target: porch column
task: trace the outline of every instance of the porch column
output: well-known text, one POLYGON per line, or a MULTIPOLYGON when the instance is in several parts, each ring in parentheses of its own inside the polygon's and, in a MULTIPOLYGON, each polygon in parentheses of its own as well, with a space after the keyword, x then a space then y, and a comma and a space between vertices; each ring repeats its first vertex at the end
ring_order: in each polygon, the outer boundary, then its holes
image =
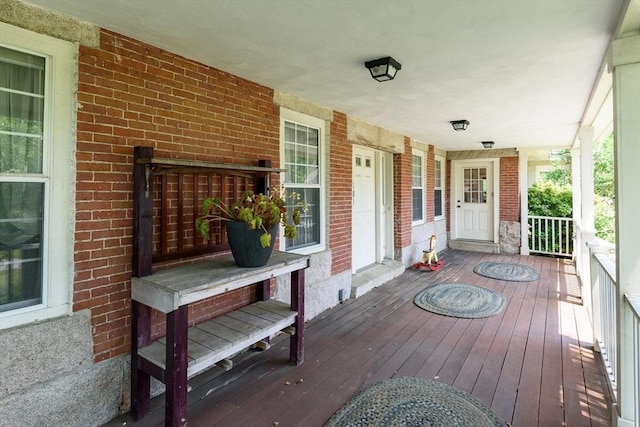
POLYGON ((617 321, 619 326, 617 339, 619 344, 618 361, 618 426, 635 426, 640 420, 635 420, 634 408, 638 403, 634 394, 634 386, 633 331, 627 314, 630 310, 624 300, 624 294, 640 295, 640 221, 640 197, 638 197, 638 185, 640 177, 640 34, 615 40, 611 43, 609 68, 612 72, 613 82, 616 190, 616 262, 618 316, 617 321))
MULTIPOLYGON (((582 253, 582 239, 580 233, 582 229, 582 209, 581 211, 582 202, 581 191, 572 191, 572 214, 574 222, 576 239, 574 250, 576 253, 575 263, 576 261, 576 270, 579 276, 582 276, 582 270, 587 267, 583 262, 581 255, 582 253)), ((581 181, 580 147, 575 148, 571 148, 571 181, 573 186, 581 185, 581 181)))
MULTIPOLYGON (((593 157, 594 130, 592 126, 581 126, 578 132, 578 137, 580 141, 580 154, 579 177, 580 188, 579 205, 574 205, 574 209, 580 209, 579 238, 578 237, 577 259, 579 259, 578 273, 581 277, 581 281, 582 285, 588 287, 583 291, 584 303, 591 315, 590 265, 590 252, 586 244, 595 240, 595 213, 594 190, 593 157)), ((574 196, 579 191, 574 191, 574 196)))
POLYGON ((578 135, 580 142, 580 176, 581 210, 581 221, 583 232, 595 233, 595 222, 594 189, 593 164, 593 150, 594 130, 592 126, 582 126, 579 130, 578 135))
POLYGON ((530 253, 528 234, 529 229, 528 226, 528 150, 518 150, 519 162, 518 168, 519 172, 519 182, 520 204, 521 241, 520 252, 521 255, 529 255, 530 253))

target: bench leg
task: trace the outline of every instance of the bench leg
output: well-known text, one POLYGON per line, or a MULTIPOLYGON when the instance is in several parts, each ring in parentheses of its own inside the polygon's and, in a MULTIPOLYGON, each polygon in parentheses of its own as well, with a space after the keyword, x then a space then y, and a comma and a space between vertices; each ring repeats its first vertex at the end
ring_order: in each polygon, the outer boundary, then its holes
POLYGON ((304 297, 305 269, 294 271, 291 274, 291 308, 298 313, 294 324, 295 332, 290 338, 290 362, 299 365, 304 362, 304 297))
POLYGON ((263 301, 265 301, 270 300, 271 296, 271 279, 267 279, 257 283, 258 287, 257 286, 258 296, 258 300, 263 301))
POLYGON ((178 427, 182 427, 187 425, 187 377, 188 351, 187 347, 188 325, 188 306, 185 305, 172 312, 167 314, 166 324, 167 328, 166 343, 166 371, 165 375, 166 383, 165 426, 178 427))
POLYGON ((137 368, 139 367, 138 349, 144 347, 149 344, 150 340, 151 322, 150 307, 136 301, 132 301, 132 319, 133 325, 131 343, 131 411, 132 417, 136 420, 140 419, 148 413, 150 409, 150 375, 137 368))

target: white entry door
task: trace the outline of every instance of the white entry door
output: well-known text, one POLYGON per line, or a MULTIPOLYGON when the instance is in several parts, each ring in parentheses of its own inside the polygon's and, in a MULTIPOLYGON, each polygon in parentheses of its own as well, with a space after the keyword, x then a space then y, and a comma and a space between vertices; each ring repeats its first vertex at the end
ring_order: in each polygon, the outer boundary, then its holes
POLYGON ((377 245, 376 230, 376 193, 375 150, 354 146, 353 151, 353 204, 352 227, 352 269, 354 273, 360 269, 376 262, 377 245))
POLYGON ((479 162, 474 163, 457 164, 456 169, 456 189, 454 203, 456 222, 456 234, 458 239, 493 241, 493 205, 493 162, 479 162))

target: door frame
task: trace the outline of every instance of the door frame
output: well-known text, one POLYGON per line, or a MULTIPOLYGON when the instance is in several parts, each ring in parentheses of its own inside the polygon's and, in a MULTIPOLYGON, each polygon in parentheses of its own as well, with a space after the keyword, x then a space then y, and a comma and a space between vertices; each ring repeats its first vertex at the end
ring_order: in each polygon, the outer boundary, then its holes
POLYGON ((493 210, 492 214, 493 220, 493 243, 498 243, 499 239, 500 205, 499 206, 500 196, 500 158, 475 158, 477 159, 451 160, 451 170, 450 207, 451 217, 450 221, 451 233, 451 240, 458 240, 458 211, 456 207, 457 193, 459 189, 458 176, 458 169, 467 166, 481 164, 491 165, 492 169, 492 183, 493 191, 492 190, 493 205, 488 207, 493 210))
MULTIPOLYGON (((355 144, 353 146, 373 152, 373 157, 375 197, 375 231, 375 263, 381 263, 386 258, 393 259, 394 255, 393 220, 393 157, 391 153, 386 152, 367 146, 355 144)), ((357 273, 355 266, 352 261, 352 274, 357 273)), ((355 150, 352 150, 352 162, 354 161, 355 155, 355 150)))
POLYGON ((376 153, 376 203, 377 207, 376 224, 376 262, 381 263, 385 258, 394 259, 394 227, 393 214, 394 210, 393 197, 393 154, 375 149, 376 153))

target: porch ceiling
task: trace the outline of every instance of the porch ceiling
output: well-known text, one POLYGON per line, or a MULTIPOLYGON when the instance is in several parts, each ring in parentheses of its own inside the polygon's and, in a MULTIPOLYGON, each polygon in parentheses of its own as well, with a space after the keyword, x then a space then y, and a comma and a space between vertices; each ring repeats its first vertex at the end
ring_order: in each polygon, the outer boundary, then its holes
POLYGON ((480 149, 482 140, 495 140, 496 148, 519 147, 535 148, 568 146, 572 143, 603 63, 608 44, 616 27, 623 0, 595 1, 574 0, 552 1, 519 1, 489 0, 477 1, 413 0, 409 1, 275 0, 208 1, 196 0, 27 0, 32 4, 73 16, 320 105, 343 112, 363 120, 448 150, 480 149), (390 54, 403 65, 394 81, 379 83, 370 78, 363 62, 390 54), (471 123, 466 132, 454 132, 448 121, 467 118, 471 123))

